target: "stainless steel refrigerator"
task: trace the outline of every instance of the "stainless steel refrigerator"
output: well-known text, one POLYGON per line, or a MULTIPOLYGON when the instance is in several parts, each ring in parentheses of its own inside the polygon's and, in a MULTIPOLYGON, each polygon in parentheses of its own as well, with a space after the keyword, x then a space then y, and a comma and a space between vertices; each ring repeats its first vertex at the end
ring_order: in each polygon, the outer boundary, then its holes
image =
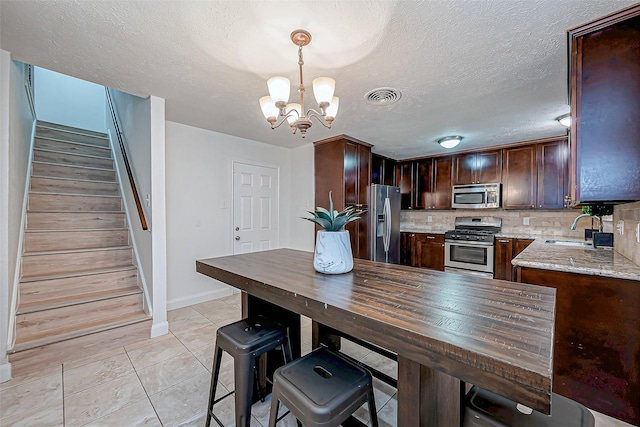
POLYGON ((373 184, 370 187, 369 206, 370 259, 375 261, 399 264, 400 260, 400 219, 401 201, 400 188, 392 186, 373 184))

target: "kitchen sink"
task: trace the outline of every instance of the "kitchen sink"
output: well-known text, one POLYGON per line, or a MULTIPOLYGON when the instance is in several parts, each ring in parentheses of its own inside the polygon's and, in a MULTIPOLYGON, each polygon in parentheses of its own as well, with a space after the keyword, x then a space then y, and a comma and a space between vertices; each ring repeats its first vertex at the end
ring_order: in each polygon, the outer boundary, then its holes
POLYGON ((587 248, 594 248, 591 242, 568 241, 558 240, 546 240, 545 243, 565 246, 569 246, 587 248))

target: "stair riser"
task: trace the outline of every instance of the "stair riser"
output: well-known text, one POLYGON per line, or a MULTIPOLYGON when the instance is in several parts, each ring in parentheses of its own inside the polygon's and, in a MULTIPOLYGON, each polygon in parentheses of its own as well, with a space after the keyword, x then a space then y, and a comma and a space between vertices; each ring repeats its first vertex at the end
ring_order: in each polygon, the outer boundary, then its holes
POLYGON ((91 230, 89 231, 63 231, 39 232, 35 233, 29 232, 25 233, 24 238, 24 251, 27 253, 45 251, 74 250, 77 249, 92 249, 125 246, 129 246, 129 235, 127 230, 91 230))
POLYGON ((109 147, 109 142, 107 138, 84 134, 69 132, 62 130, 39 127, 37 127, 36 134, 36 138, 41 136, 60 140, 84 143, 102 147, 109 147))
POLYGON ((129 247, 124 249, 108 250, 99 250, 83 252, 78 252, 27 256, 23 256, 22 261, 22 273, 21 277, 25 278, 65 274, 81 272, 85 271, 123 267, 132 265, 132 251, 129 247))
POLYGON ((29 194, 29 210, 42 211, 107 211, 116 212, 122 210, 121 197, 98 197, 74 195, 44 194, 29 194))
POLYGON ((88 194, 95 195, 116 196, 120 195, 118 183, 112 182, 97 182, 47 178, 31 177, 31 191, 38 192, 63 193, 72 194, 88 194))
POLYGON ((77 179, 85 180, 108 181, 116 181, 116 174, 115 170, 95 169, 88 169, 80 167, 76 167, 47 163, 33 163, 32 176, 77 179))
POLYGON ((39 149, 58 151, 73 154, 89 155, 94 156, 111 159, 111 150, 107 147, 101 147, 79 143, 69 142, 64 141, 39 138, 35 137, 34 148, 39 149))
POLYGON ((27 230, 38 230, 97 229, 122 228, 126 226, 126 218, 124 213, 57 213, 35 212, 27 212, 27 230))
POLYGON ((137 313, 142 310, 142 294, 137 294, 92 302, 31 313, 16 315, 16 345, 33 340, 67 333, 80 328, 88 327, 137 313))
POLYGON ((101 158, 55 152, 46 151, 34 149, 34 155, 33 157, 34 161, 68 165, 93 167, 96 168, 113 169, 113 160, 101 158))
POLYGON ((43 304, 49 301, 56 301, 62 299, 108 291, 116 291, 138 286, 138 277, 137 270, 129 270, 55 279, 20 283, 20 306, 39 304, 43 304))
POLYGON ((40 347, 8 355, 13 377, 19 377, 31 373, 41 371, 50 367, 59 366, 64 363, 88 357, 118 348, 127 345, 149 339, 151 327, 151 320, 145 320, 141 322, 60 342, 56 342, 40 347))

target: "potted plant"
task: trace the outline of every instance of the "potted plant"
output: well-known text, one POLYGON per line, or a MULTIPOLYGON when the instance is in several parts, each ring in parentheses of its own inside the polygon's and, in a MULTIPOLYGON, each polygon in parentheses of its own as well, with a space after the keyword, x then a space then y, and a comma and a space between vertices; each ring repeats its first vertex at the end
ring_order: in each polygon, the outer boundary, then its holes
POLYGON ((335 210, 330 191, 329 194, 329 210, 318 206, 315 211, 308 211, 313 217, 302 218, 317 224, 323 229, 317 232, 314 256, 314 268, 319 272, 327 274, 337 274, 346 273, 352 270, 353 266, 353 258, 350 238, 348 230, 344 230, 344 226, 350 222, 357 220, 365 211, 356 209, 350 206, 339 212, 335 210))

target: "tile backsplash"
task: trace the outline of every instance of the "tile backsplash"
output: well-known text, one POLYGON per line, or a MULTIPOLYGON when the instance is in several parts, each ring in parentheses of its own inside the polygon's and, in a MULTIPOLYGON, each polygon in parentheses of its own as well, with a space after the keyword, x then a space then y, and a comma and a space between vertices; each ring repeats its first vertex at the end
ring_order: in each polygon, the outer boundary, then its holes
MULTIPOLYGON (((581 214, 580 209, 550 210, 469 210, 458 209, 447 211, 401 211, 401 229, 414 229, 440 231, 448 230, 454 228, 455 217, 464 216, 494 216, 501 217, 503 221, 502 228, 502 233, 516 236, 547 237, 559 237, 584 238, 584 228, 591 228, 591 221, 587 218, 580 219, 576 231, 569 230, 571 225, 576 217, 581 214), (528 218, 528 225, 525 224, 528 218), (432 221, 428 221, 430 216, 432 221)), ((613 229, 611 217, 604 219, 604 231, 612 233, 613 229)), ((593 221, 593 228, 597 228, 597 222, 593 221)))
POLYGON ((640 265, 640 244, 636 239, 636 232, 640 219, 640 202, 634 202, 631 203, 614 206, 613 222, 614 242, 614 249, 637 265, 640 265), (623 235, 618 234, 616 227, 619 221, 623 221, 623 235))

